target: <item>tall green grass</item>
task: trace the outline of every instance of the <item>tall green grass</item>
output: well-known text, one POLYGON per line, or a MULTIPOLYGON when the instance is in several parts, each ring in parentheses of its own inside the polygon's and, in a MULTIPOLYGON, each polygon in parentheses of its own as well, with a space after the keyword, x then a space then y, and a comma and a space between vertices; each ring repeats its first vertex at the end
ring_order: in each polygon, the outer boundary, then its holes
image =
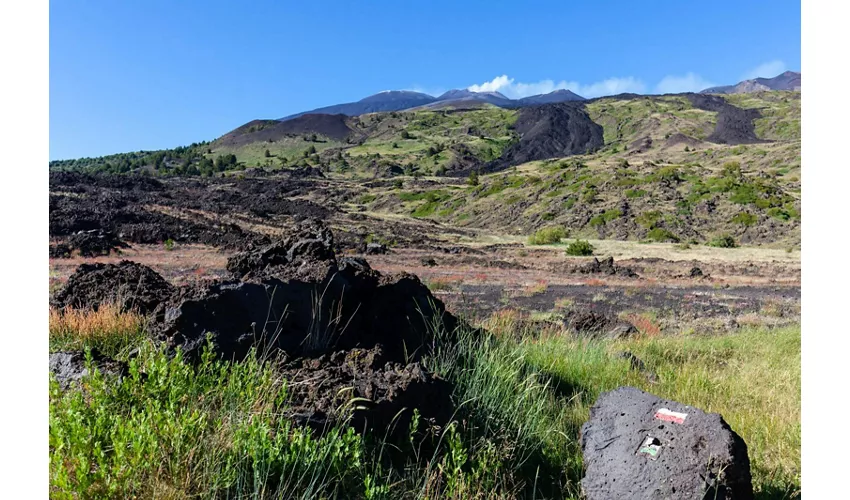
POLYGON ((228 364, 212 360, 208 353, 197 368, 183 362, 179 355, 171 360, 161 351, 148 348, 130 362, 129 376, 119 385, 97 374, 86 380, 84 390, 61 391, 53 380, 50 389, 50 472, 51 498, 242 498, 309 498, 363 489, 365 459, 363 442, 350 428, 332 428, 322 437, 313 436, 308 430, 295 428, 285 416, 286 382, 276 377, 273 370, 252 357, 242 363, 228 364))
POLYGON ((757 499, 793 498, 800 490, 800 328, 751 329, 716 337, 648 337, 616 342, 579 340, 553 328, 543 331, 509 320, 486 323, 488 331, 439 332, 441 339, 424 362, 429 369, 453 383, 454 419, 444 426, 430 428, 416 418, 406 436, 360 435, 342 424, 318 433, 293 425, 288 418, 288 386, 271 364, 253 357, 236 364, 217 362, 207 352, 198 366, 184 363, 180 356, 171 359, 147 342, 130 363, 130 374, 121 384, 96 374, 85 381, 84 388, 63 392, 52 382, 50 392, 51 498, 131 497, 162 498, 579 498, 582 469, 579 431, 599 393, 627 384, 722 415, 748 444, 757 499), (626 349, 635 354, 658 376, 653 383, 616 354, 626 349))
POLYGON ((754 485, 758 498, 791 498, 800 491, 801 406, 800 328, 796 326, 777 329, 745 329, 733 334, 710 337, 647 337, 628 341, 608 342, 581 341, 560 336, 524 340, 522 350, 531 366, 552 376, 554 390, 560 394, 562 410, 570 432, 574 432, 589 416, 589 409, 600 393, 625 385, 635 386, 664 398, 676 400, 708 411, 720 413, 733 429, 740 434, 748 446, 754 485), (630 367, 629 361, 617 357, 618 353, 627 350, 638 356, 658 377, 655 382, 630 367))

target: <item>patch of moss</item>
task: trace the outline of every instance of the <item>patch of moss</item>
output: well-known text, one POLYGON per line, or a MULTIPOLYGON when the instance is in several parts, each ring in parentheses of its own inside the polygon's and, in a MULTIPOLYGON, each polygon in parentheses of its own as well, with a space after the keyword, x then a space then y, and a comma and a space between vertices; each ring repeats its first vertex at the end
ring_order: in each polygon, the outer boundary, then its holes
POLYGON ((589 222, 590 226, 595 227, 599 227, 604 225, 611 221, 616 219, 622 216, 623 214, 621 210, 617 208, 613 209, 610 209, 601 214, 594 216, 589 222))
POLYGON ((359 199, 359 203, 362 204, 367 204, 371 203, 376 200, 377 196, 373 194, 363 194, 359 199))
POLYGON ((731 218, 730 222, 743 225, 744 226, 752 226, 756 224, 758 220, 757 216, 748 212, 742 212, 737 214, 731 218))
POLYGON ((663 228, 657 228, 657 227, 650 230, 647 234, 647 238, 653 241, 658 242, 669 242, 678 243, 680 240, 680 238, 668 230, 663 228))
POLYGON ((635 219, 636 222, 644 227, 648 228, 652 228, 663 216, 660 211, 654 210, 656 211, 650 211, 644 212, 637 216, 635 219))
POLYGON ((647 193, 647 191, 640 189, 629 189, 625 191, 625 193, 626 197, 630 199, 639 198, 644 197, 647 193))

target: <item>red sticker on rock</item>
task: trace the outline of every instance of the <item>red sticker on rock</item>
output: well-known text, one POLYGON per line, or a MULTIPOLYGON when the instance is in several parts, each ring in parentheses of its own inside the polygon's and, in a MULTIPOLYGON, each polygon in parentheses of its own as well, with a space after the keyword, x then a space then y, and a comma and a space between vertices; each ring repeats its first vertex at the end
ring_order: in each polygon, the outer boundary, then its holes
POLYGON ((664 421, 671 422, 679 424, 683 424, 687 416, 687 413, 675 412, 670 410, 666 408, 661 408, 655 412, 655 418, 664 421))

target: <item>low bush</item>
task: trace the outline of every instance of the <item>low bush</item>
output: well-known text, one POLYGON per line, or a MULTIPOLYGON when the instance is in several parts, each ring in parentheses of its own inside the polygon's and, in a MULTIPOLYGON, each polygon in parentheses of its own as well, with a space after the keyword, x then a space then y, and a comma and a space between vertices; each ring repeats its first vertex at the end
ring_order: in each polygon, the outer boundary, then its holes
POLYGON ((734 248, 738 246, 734 239, 731 235, 726 234, 724 235, 720 235, 714 238, 708 242, 708 246, 716 247, 721 248, 734 248))
POLYGON ((638 198, 645 196, 647 193, 647 191, 640 189, 629 189, 625 191, 625 193, 626 197, 631 199, 638 198))
POLYGON ((657 227, 650 230, 647 234, 647 238, 653 241, 658 242, 667 242, 678 243, 680 240, 680 238, 667 229, 657 227))
POLYGON ((529 237, 529 245, 541 245, 558 243, 562 239, 567 236, 566 230, 562 227, 558 226, 551 226, 553 227, 542 228, 529 237))
POLYGON ((568 245, 565 251, 566 255, 573 256, 589 256, 593 254, 594 248, 588 241, 584 240, 576 240, 568 245))
POLYGON ((604 225, 611 221, 615 220, 623 215, 622 211, 619 209, 610 209, 601 214, 597 215, 590 219, 589 225, 593 227, 599 227, 604 225))
POLYGON ((730 219, 732 223, 740 224, 744 226, 751 226, 756 224, 758 220, 757 216, 748 212, 740 212, 730 219))
POLYGON ((353 428, 337 427, 320 437, 293 425, 284 415, 288 385, 268 366, 253 358, 237 364, 215 361, 207 354, 199 368, 183 362, 179 353, 172 359, 163 351, 150 348, 129 362, 129 373, 124 382, 116 385, 98 373, 86 380, 86 390, 63 391, 51 380, 49 433, 51 498, 212 498, 333 496, 335 492, 363 490, 364 444, 353 428))

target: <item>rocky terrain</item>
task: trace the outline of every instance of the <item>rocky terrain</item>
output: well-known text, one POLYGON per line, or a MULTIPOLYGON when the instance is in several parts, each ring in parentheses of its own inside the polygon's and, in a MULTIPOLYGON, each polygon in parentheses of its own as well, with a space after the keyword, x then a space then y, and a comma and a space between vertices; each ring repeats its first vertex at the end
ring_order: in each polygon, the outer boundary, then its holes
POLYGON ((54 484, 93 496, 251 496, 258 484, 284 497, 357 491, 356 498, 385 498, 390 487, 403 488, 411 498, 578 497, 788 498, 799 493, 799 461, 780 452, 799 445, 798 371, 800 302, 800 94, 791 90, 743 94, 629 95, 583 101, 566 94, 500 107, 466 92, 438 102, 400 93, 365 102, 377 111, 362 115, 305 114, 285 120, 255 120, 211 142, 165 151, 52 164, 49 188, 51 347, 51 420, 54 484), (174 462, 160 468, 150 448, 131 457, 84 444, 131 451, 168 442, 174 462), (126 435, 145 436, 144 444, 125 444, 126 435), (197 456, 217 457, 194 470, 197 456), (142 420, 108 420, 115 414, 142 420))

